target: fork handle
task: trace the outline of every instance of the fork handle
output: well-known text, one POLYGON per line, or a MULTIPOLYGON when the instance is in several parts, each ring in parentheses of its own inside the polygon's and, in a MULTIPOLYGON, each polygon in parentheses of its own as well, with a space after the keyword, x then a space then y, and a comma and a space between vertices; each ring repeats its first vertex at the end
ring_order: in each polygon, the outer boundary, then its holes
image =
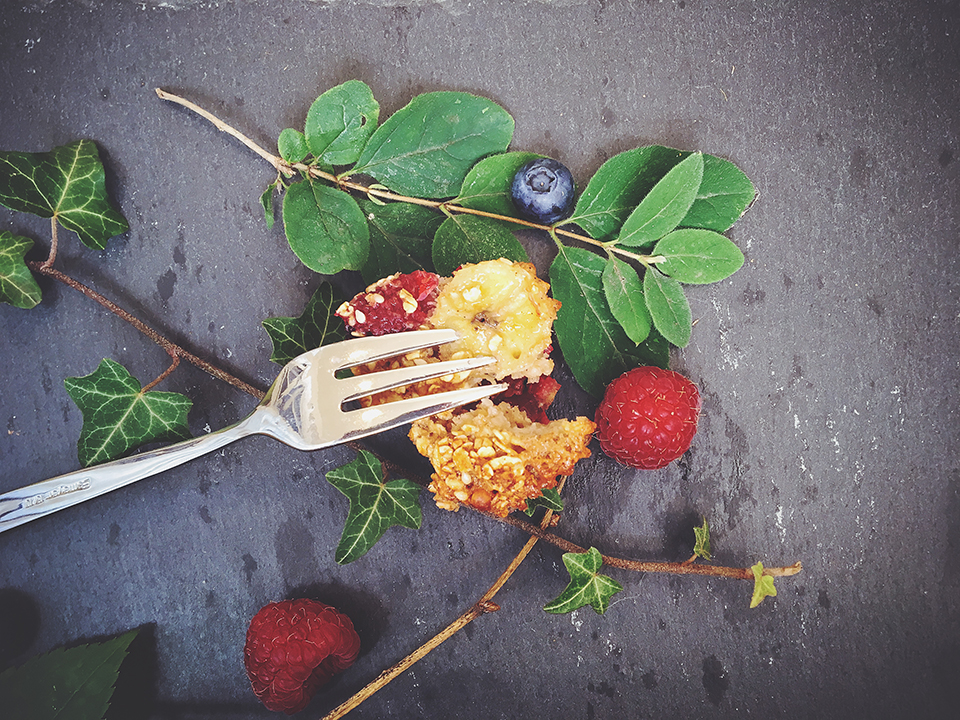
POLYGON ((147 452, 47 479, 0 495, 0 532, 72 506, 177 466, 202 455, 212 452, 245 436, 258 432, 255 413, 241 422, 218 431, 147 452))

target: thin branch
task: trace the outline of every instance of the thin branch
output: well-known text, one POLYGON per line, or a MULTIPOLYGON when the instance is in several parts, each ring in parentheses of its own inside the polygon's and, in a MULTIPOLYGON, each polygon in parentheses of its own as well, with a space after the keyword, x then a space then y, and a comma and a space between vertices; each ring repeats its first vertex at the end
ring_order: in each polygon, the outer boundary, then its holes
MULTIPOLYGON (((493 598, 505 584, 527 556, 539 538, 531 536, 520 551, 494 583, 477 602, 443 630, 393 666, 384 671, 374 680, 353 696, 322 718, 322 720, 337 720, 361 704, 445 641, 482 615, 499 610, 499 606, 493 602, 493 598)), ((541 529, 550 526, 553 518, 553 512, 548 509, 541 521, 541 529)))
POLYGON ((52 278, 82 293, 130 324, 172 356, 184 359, 212 376, 237 388, 260 400, 265 393, 193 354, 164 337, 137 318, 96 291, 54 268, 48 266, 44 263, 32 261, 27 263, 31 270, 52 278))
MULTIPOLYGON (((162 99, 176 103, 193 111, 208 120, 220 130, 233 136, 272 165, 279 172, 290 178, 296 171, 307 174, 313 178, 325 180, 344 190, 349 190, 385 200, 408 203, 461 214, 469 214, 511 223, 529 228, 556 234, 580 242, 602 248, 609 248, 607 244, 594 238, 558 227, 532 222, 518 218, 462 206, 450 201, 439 201, 402 195, 352 181, 347 177, 338 176, 302 162, 290 163, 271 153, 242 133, 199 106, 181 97, 156 88, 157 95, 162 99)), ((664 261, 660 257, 640 255, 613 247, 614 252, 634 259, 646 265, 664 261)))

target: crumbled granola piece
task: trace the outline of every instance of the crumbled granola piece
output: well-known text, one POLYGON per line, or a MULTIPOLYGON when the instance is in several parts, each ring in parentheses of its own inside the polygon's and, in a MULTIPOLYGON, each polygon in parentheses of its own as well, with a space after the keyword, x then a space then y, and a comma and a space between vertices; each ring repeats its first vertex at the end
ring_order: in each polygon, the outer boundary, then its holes
POLYGON ((503 517, 513 510, 526 508, 527 501, 540 496, 545 488, 555 487, 559 476, 572 475, 576 462, 591 455, 588 445, 595 426, 588 418, 580 417, 575 420, 555 420, 545 424, 532 422, 522 410, 507 403, 494 404, 490 399, 482 401, 475 409, 466 412, 450 411, 414 423, 409 434, 419 452, 430 460, 435 470, 430 487, 439 508, 455 511, 463 504, 503 517))

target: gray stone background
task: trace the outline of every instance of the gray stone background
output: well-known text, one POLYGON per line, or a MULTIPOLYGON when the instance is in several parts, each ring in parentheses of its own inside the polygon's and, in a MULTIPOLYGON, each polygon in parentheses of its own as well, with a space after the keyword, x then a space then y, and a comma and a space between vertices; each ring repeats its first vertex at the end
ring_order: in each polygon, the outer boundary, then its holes
MULTIPOLYGON (((299 314, 320 279, 297 264, 278 225, 267 231, 257 200, 273 173, 264 162, 208 123, 155 97, 156 86, 188 96, 269 148, 284 127, 300 127, 312 99, 333 85, 355 77, 371 85, 386 117, 421 92, 443 88, 476 92, 500 102, 517 120, 513 147, 561 158, 582 185, 607 157, 652 142, 727 156, 755 181, 760 197, 730 234, 748 260, 730 280, 689 292, 696 323, 691 345, 672 359, 703 391, 705 416, 686 459, 658 472, 632 472, 595 453, 570 480, 560 534, 625 558, 681 560, 689 556, 694 522, 709 518, 717 563, 735 565, 804 563, 802 575, 778 581, 779 595, 750 611, 750 583, 610 572, 625 587, 602 618, 589 609, 557 617, 540 610, 567 582, 558 550, 539 545, 497 597, 502 609, 475 622, 354 712, 356 718, 818 718, 951 716, 960 697, 960 473, 958 469, 958 210, 960 203, 960 7, 956 1, 853 2, 651 1, 390 2, 5 0, 0 16, 0 150, 39 151, 86 136, 99 143, 110 192, 132 227, 98 254, 65 236, 57 264, 180 343, 263 388, 276 372, 261 319, 299 314)), ((257 437, 130 488, 0 535, 0 611, 20 633, 1 659, 7 666, 54 647, 144 627, 141 654, 154 667, 140 679, 155 718, 269 717, 249 690, 240 655, 248 619, 267 601, 304 594, 338 605, 353 616, 363 640, 362 657, 302 714, 318 718, 455 618, 486 590, 525 541, 516 530, 468 512, 442 513, 425 494, 422 530, 393 529, 369 555, 343 568, 332 561, 347 504, 322 473, 352 457, 348 449, 305 454, 257 437)), ((63 389, 63 378, 88 374, 110 356, 146 382, 167 367, 164 352, 75 291, 43 280, 44 301, 32 311, 0 306, 0 491, 74 470, 81 416, 63 389)), ((235 422, 254 405, 250 398, 185 364, 159 388, 189 394, 195 434, 235 422)), ((0 209, 0 228, 34 238, 39 259, 49 243, 49 223, 0 209)), ((595 403, 567 381, 556 408, 559 414, 592 413, 595 403)), ((551 252, 545 237, 523 237, 543 265, 551 252)), ((402 432, 379 441, 386 452, 408 453, 402 432)))

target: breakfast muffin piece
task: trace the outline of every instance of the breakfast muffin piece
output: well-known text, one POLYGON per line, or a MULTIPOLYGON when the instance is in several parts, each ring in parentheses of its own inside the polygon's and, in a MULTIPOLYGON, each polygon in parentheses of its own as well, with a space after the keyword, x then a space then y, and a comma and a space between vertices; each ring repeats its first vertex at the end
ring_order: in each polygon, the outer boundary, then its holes
POLYGON ((434 494, 438 508, 456 510, 463 504, 503 517, 514 509, 525 510, 529 500, 540 496, 545 488, 555 488, 560 476, 571 475, 578 460, 591 456, 588 446, 595 427, 593 422, 584 417, 540 423, 532 421, 524 411, 508 403, 495 403, 486 398, 476 408, 464 412, 450 411, 414 423, 409 434, 418 451, 429 459, 435 470, 429 488, 434 494))
POLYGON ((461 266, 450 279, 423 272, 386 277, 340 307, 337 312, 354 335, 380 334, 423 328, 454 328, 460 337, 455 342, 355 368, 357 374, 474 356, 492 356, 497 362, 480 369, 441 377, 381 393, 363 401, 373 405, 409 397, 496 382, 506 382, 509 390, 472 408, 460 408, 413 423, 410 435, 419 452, 429 459, 435 471, 430 486, 439 507, 455 511, 462 503, 503 517, 557 484, 559 477, 571 474, 577 461, 590 455, 588 445, 595 426, 589 418, 549 421, 546 412, 560 386, 550 376, 554 364, 550 358, 552 326, 561 303, 548 296, 549 285, 538 278, 533 265, 502 259, 461 266))

